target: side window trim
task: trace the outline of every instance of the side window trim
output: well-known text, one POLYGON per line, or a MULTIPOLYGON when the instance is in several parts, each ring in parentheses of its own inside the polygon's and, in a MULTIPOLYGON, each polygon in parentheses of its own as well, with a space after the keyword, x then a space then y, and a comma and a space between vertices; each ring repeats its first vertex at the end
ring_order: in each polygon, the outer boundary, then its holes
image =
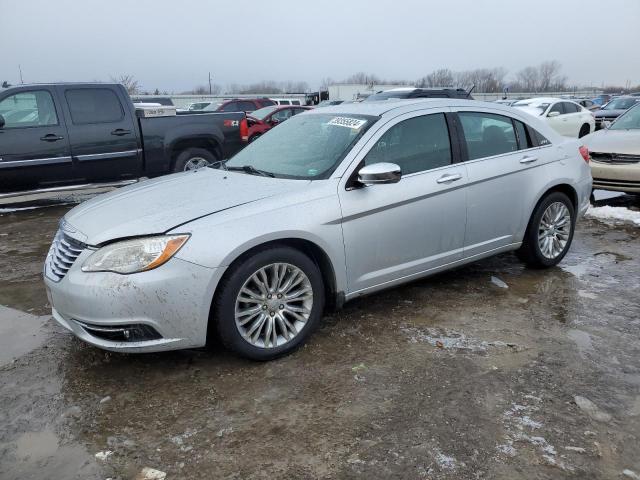
POLYGON ((30 88, 18 91, 0 100, 3 101, 16 95, 35 92, 46 92, 50 96, 56 117, 56 123, 44 125, 11 126, 6 125, 2 128, 7 130, 12 129, 21 129, 42 128, 62 126, 60 119, 60 114, 59 107, 57 103, 57 98, 54 91, 52 91, 46 88, 30 88))

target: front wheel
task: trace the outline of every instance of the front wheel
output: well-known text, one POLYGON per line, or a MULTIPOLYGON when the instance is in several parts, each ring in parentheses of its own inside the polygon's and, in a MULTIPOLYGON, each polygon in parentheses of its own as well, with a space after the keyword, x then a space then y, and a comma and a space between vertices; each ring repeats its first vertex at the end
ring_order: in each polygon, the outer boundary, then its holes
POLYGON ((221 282, 214 305, 212 322, 222 343, 228 348, 241 356, 260 361, 270 360, 289 353, 302 345, 317 326, 323 314, 325 298, 322 275, 314 261, 300 251, 285 246, 274 246, 260 251, 232 266, 221 282))
POLYGON ((567 195, 561 192, 552 192, 543 198, 538 204, 531 218, 524 237, 522 245, 516 254, 526 263, 533 268, 547 268, 557 265, 567 253, 572 241, 575 224, 575 209, 567 195))

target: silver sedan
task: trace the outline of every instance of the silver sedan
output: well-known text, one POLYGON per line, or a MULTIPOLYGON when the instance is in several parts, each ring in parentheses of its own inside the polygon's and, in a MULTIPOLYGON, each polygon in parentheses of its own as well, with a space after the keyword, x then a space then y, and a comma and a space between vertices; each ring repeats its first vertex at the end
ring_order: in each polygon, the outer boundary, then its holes
POLYGON ((117 351, 138 352, 201 347, 215 337, 233 351, 250 359, 267 360, 286 354, 303 344, 319 323, 326 309, 339 308, 346 301, 502 252, 513 251, 531 267, 551 267, 560 262, 570 247, 576 220, 586 211, 592 184, 588 151, 577 140, 561 137, 541 121, 513 108, 475 101, 423 99, 340 105, 299 114, 248 146, 219 169, 205 168, 150 180, 96 198, 78 206, 65 215, 45 263, 44 274, 55 319, 80 338, 98 347, 117 351))

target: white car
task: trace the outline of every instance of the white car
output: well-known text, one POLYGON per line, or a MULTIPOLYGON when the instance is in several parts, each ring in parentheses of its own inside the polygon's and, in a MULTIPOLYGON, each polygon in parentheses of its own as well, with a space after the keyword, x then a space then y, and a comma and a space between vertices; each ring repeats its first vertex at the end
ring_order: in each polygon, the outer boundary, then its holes
POLYGON ((541 117, 555 130, 561 135, 580 138, 595 131, 595 120, 591 112, 577 103, 572 101, 557 98, 547 97, 542 97, 518 101, 511 106, 521 109, 534 116, 541 117))

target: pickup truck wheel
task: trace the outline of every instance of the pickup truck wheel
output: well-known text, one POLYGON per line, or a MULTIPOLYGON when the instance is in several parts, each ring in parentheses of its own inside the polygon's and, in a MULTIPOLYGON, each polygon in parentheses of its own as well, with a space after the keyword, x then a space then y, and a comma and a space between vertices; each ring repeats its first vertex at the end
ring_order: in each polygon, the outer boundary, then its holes
POLYGON ((177 157, 175 162, 173 172, 179 172, 186 171, 215 165, 220 162, 214 153, 202 148, 188 148, 180 153, 177 157))
POLYGON ((324 311, 324 289, 322 275, 314 261, 300 251, 284 246, 272 246, 259 251, 231 267, 220 282, 209 327, 210 331, 215 329, 224 346, 241 356, 254 360, 263 361, 270 360, 290 353, 302 345, 319 324, 324 311))

